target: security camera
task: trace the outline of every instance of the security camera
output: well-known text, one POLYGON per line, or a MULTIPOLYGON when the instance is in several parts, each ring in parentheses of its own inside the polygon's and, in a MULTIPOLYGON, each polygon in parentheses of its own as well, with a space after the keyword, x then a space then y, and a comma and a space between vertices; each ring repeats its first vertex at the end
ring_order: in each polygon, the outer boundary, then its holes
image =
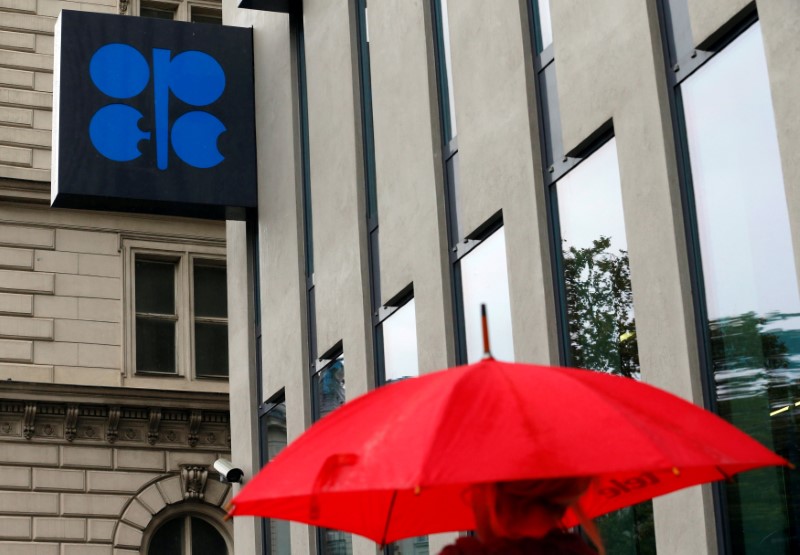
POLYGON ((231 461, 223 458, 219 458, 213 464, 214 469, 219 475, 220 482, 238 483, 240 482, 244 472, 239 468, 234 467, 231 461))

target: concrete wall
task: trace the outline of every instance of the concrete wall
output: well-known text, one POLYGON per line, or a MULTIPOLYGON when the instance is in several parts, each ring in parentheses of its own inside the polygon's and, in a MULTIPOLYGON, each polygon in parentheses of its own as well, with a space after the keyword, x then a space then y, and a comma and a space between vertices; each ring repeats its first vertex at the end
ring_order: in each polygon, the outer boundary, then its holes
MULTIPOLYGON (((238 10, 232 0, 225 3, 225 23, 254 27, 257 92, 261 253, 264 387, 259 402, 285 387, 290 440, 310 423, 308 333, 317 333, 319 355, 341 340, 344 347, 348 399, 374 385, 358 64, 354 0, 305 0, 303 16, 308 84, 308 122, 317 328, 309 331, 306 317, 297 86, 289 16, 238 10)), ((637 0, 591 1, 552 1, 553 45, 565 153, 575 149, 607 122, 612 122, 616 139, 643 379, 698 403, 703 402, 668 86, 656 3, 637 0)), ((552 274, 527 6, 525 1, 451 0, 448 8, 458 152, 457 209, 463 239, 501 210, 505 228, 515 354, 520 361, 558 362, 552 274)), ((378 209, 381 304, 410 284, 414 284, 420 369, 423 373, 453 362, 454 345, 444 204, 443 168, 429 0, 370 0, 368 13, 378 209)), ((790 0, 759 3, 790 211, 795 233, 800 227, 800 165, 792 154, 800 144, 797 113, 800 4, 790 0)), ((655 501, 658 553, 715 553, 716 539, 710 489, 694 488, 655 501)), ((695 47, 707 42, 750 4, 744 0, 716 2, 687 1, 695 47)), ((295 525, 292 540, 296 553, 312 552, 308 530, 295 525)), ((255 376, 243 372, 231 378, 244 391, 255 386, 255 376)), ((369 553, 375 547, 359 542, 356 552, 369 553)), ((243 447, 240 456, 252 459, 254 446, 243 447)))

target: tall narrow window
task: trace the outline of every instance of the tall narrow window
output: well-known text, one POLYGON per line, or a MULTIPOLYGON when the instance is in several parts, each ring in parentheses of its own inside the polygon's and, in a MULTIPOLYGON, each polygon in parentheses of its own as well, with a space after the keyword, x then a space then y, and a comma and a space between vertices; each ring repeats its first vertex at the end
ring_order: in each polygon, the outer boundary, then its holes
MULTIPOLYGON (((684 112, 705 294, 706 335, 718 413, 784 457, 797 461, 798 448, 797 434, 800 405, 800 304, 784 186, 760 24, 756 23, 679 86, 684 112)), ((746 473, 724 487, 730 546, 738 553, 800 553, 800 479, 789 469, 770 468, 746 473)))
MULTIPOLYGON (((261 416, 261 436, 262 464, 266 464, 276 456, 288 443, 285 396, 282 390, 278 395, 266 403, 264 412, 261 416)), ((289 521, 275 519, 265 519, 263 528, 264 536, 265 554, 274 555, 290 555, 289 521)))
MULTIPOLYGON (((616 142, 612 139, 555 184, 555 191, 562 251, 561 268, 566 327, 567 363, 571 366, 595 370, 640 379, 640 373, 627 249, 617 157, 616 142)), ((597 523, 609 554, 634 553, 655 553, 655 543, 652 504, 647 502, 598 518, 597 523)))
POLYGON ((149 373, 172 374, 176 373, 176 325, 178 321, 175 298, 177 262, 141 259, 137 257, 135 264, 135 297, 136 367, 137 373, 149 373))
POLYGON ((536 24, 538 32, 536 33, 537 41, 537 48, 538 52, 542 52, 551 45, 553 40, 552 33, 550 9, 550 0, 532 0, 536 24))
POLYGON ((177 554, 196 555, 225 555, 229 554, 228 543, 217 528, 204 518, 192 515, 183 515, 167 521, 154 532, 144 553, 148 555, 173 555, 177 554))
MULTIPOLYGON (((343 354, 339 351, 338 355, 326 355, 326 364, 313 377, 314 412, 315 420, 321 419, 344 403, 346 399, 345 392, 345 370, 343 354)), ((352 539, 351 534, 335 530, 318 528, 318 539, 319 555, 352 555, 352 539)))
POLYGON ((197 377, 228 377, 228 356, 226 271, 224 266, 203 262, 194 262, 194 334, 195 372, 197 377))
POLYGON ((443 59, 439 69, 445 73, 440 80, 441 82, 440 87, 447 90, 442 91, 446 104, 443 114, 444 124, 444 138, 446 143, 457 136, 457 131, 455 111, 450 42, 448 7, 448 0, 438 0, 434 5, 434 7, 439 25, 439 48, 443 59))
POLYGON ((419 375, 416 324, 415 300, 412 298, 393 312, 387 319, 382 322, 384 379, 386 383, 419 375))
POLYGON ((460 262, 465 335, 468 363, 479 361, 484 354, 480 318, 480 306, 485 303, 488 309, 490 340, 492 353, 497 360, 513 361, 514 357, 505 237, 504 228, 500 227, 465 255, 460 262))

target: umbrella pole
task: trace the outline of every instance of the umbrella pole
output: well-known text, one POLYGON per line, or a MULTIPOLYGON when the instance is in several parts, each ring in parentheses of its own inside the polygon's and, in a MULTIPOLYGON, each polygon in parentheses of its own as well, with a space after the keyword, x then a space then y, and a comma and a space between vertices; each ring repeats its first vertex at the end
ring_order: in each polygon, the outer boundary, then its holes
POLYGON ((488 326, 487 308, 485 303, 481 303, 481 320, 483 339, 483 344, 484 350, 483 359, 493 359, 490 349, 490 344, 488 326))

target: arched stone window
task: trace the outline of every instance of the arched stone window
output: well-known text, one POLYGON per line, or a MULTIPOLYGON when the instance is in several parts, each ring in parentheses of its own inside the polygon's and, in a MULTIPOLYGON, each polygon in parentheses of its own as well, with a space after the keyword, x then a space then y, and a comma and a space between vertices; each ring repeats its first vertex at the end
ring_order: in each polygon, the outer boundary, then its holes
POLYGON ((205 507, 192 504, 191 508, 182 504, 171 510, 166 510, 155 517, 146 531, 142 543, 142 554, 147 555, 233 555, 232 545, 228 531, 218 521, 217 515, 211 515, 205 507))

